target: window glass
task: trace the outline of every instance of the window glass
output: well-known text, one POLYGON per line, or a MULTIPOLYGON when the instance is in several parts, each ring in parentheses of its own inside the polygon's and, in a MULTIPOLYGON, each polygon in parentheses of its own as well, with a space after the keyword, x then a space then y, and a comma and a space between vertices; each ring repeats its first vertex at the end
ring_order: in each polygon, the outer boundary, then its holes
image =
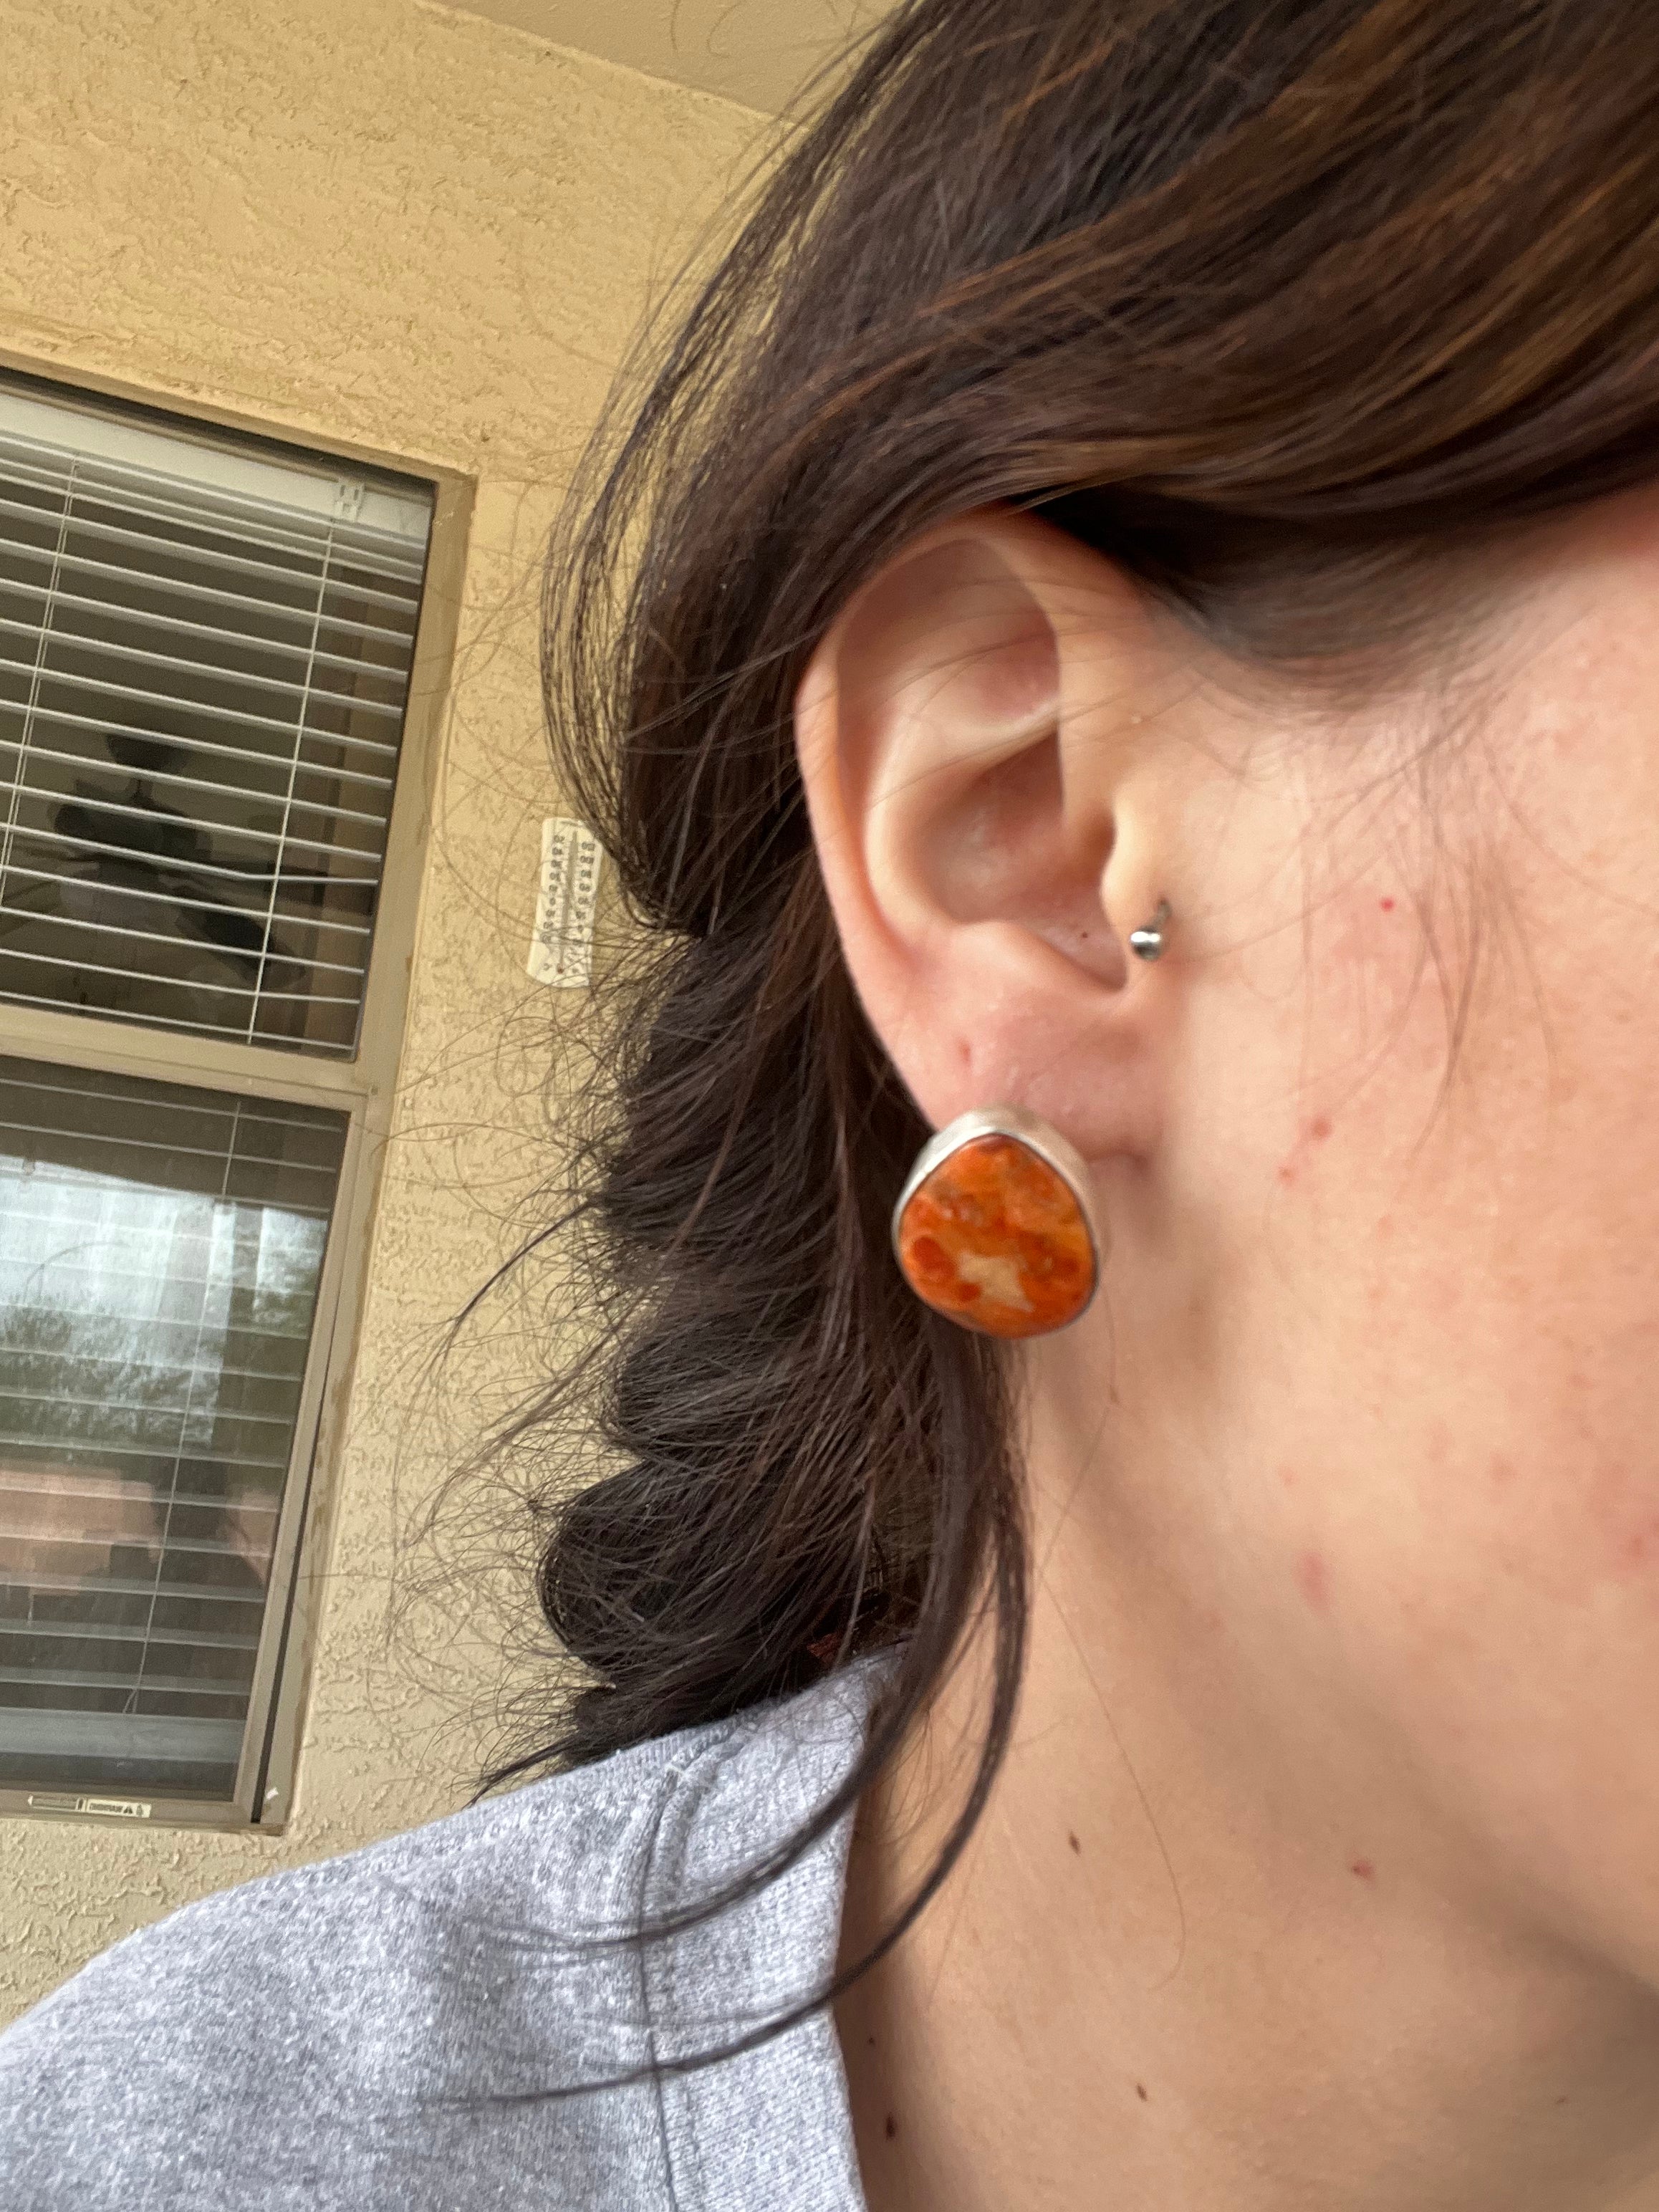
POLYGON ((313 1107, 7 1058, 0 1060, 0 1785, 130 1790, 228 1799, 236 1773, 264 1617, 278 1515, 294 1459, 313 1316, 343 1151, 347 1116, 313 1107))
POLYGON ((0 384, 0 997, 209 1036, 342 1054, 356 1048, 404 711, 433 504, 425 488, 340 476, 300 456, 289 464, 80 407, 52 405, 0 384))

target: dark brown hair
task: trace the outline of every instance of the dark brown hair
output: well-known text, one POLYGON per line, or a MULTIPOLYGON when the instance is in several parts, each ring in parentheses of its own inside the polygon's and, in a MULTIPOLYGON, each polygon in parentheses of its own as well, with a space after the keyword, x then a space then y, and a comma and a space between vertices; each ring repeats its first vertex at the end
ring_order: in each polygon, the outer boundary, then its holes
POLYGON ((642 948, 609 1031, 601 1115, 576 1160, 599 1363, 554 1379, 504 1440, 547 1453, 554 1511, 538 1577, 544 1617, 586 1675, 556 1726, 501 1776, 605 1753, 791 1692, 872 1644, 902 1647, 865 1756, 792 1854, 836 1820, 892 1755, 978 1620, 994 1620, 995 1692, 977 1778, 935 1883, 976 1817, 1008 1737, 1024 1649, 1027 1565, 1007 1377, 997 1353, 915 1304, 890 1261, 888 1211, 926 1127, 865 1022, 842 963, 815 860, 793 751, 791 699, 811 650, 848 596, 918 531, 992 501, 1037 509, 1124 565, 1156 603, 1247 666, 1301 673, 1419 641, 1447 599, 1443 564, 1542 515, 1650 477, 1659 434, 1659 20, 1646 0, 906 0, 822 112, 799 125, 635 410, 586 476, 552 568, 545 635, 548 709, 562 777, 612 856, 642 948), (611 1471, 562 1490, 577 1403, 593 1400, 611 1471))

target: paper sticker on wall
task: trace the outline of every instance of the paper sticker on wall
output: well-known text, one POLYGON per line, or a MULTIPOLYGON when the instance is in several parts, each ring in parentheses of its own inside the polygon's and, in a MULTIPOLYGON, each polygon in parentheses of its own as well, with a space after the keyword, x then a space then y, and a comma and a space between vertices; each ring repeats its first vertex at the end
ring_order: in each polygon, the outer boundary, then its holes
POLYGON ((603 848, 584 823, 562 817, 544 821, 539 890, 534 934, 526 968, 533 981, 557 988, 580 988, 590 985, 593 930, 603 848))

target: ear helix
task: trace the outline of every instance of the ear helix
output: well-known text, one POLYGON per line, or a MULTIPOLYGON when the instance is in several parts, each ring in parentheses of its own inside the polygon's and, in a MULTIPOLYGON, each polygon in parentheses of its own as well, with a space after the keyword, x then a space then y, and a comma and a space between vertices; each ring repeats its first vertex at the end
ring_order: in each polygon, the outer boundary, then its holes
POLYGON ((1005 1339, 1027 1338, 1062 1329, 1084 1313, 1097 1289, 1103 1249, 1084 1161, 1059 1132, 1021 1107, 1006 1106, 972 1110, 950 1123, 921 1152, 900 1195, 893 1217, 893 1243, 901 1272, 921 1302, 970 1330, 1005 1339))

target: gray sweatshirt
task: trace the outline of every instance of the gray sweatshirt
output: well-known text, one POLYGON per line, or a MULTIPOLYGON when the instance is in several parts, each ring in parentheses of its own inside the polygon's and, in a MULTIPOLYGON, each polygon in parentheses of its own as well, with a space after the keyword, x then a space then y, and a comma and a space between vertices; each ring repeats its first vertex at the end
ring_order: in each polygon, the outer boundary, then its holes
POLYGON ((0 2207, 6 2212, 863 2212, 842 2065, 832 2020, 823 2013, 753 2051, 688 2074, 562 2100, 536 2093, 706 2049, 824 1984, 836 1953, 850 1818, 775 1885, 692 1931, 643 1948, 584 1946, 582 1933, 628 1926, 703 1896, 824 1802, 857 1756, 883 1664, 856 1664, 793 1699, 642 1746, 351 1854, 264 1878, 204 1899, 113 1947, 0 2036, 0 2207))

